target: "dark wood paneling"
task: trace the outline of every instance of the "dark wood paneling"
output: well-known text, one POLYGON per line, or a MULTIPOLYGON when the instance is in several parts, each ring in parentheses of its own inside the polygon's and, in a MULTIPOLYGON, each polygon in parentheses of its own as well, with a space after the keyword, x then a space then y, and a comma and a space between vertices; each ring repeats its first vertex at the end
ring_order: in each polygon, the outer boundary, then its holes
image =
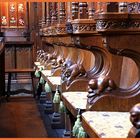
POLYGON ((137 81, 138 81, 138 70, 134 61, 133 62, 130 58, 124 57, 123 60, 122 67, 121 76, 120 87, 123 88, 127 88, 131 86, 137 81))
POLYGON ((5 67, 4 62, 5 64, 5 59, 4 55, 5 55, 4 47, 3 43, 0 42, 0 96, 5 94, 5 67))

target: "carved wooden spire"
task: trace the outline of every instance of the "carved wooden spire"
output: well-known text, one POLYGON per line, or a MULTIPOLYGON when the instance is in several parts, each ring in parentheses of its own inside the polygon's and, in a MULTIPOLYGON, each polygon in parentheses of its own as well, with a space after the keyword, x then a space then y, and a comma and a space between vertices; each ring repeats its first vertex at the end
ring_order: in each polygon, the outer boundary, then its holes
POLYGON ((72 2, 72 19, 77 19, 78 17, 78 8, 79 10, 78 4, 80 3, 76 2, 72 2))
POLYGON ((96 12, 98 13, 107 12, 107 4, 109 3, 105 2, 97 2, 97 11, 96 12))
POLYGON ((49 26, 50 26, 51 22, 51 8, 50 10, 51 6, 51 3, 49 2, 47 2, 46 9, 47 14, 46 21, 46 25, 49 26))
POLYGON ((95 10, 94 3, 95 2, 88 2, 88 11, 89 19, 93 19, 94 17, 95 10))
POLYGON ((87 7, 87 2, 80 2, 79 5, 79 18, 82 19, 87 19, 88 18, 87 7))
POLYGON ((58 13, 59 17, 58 15, 59 20, 58 18, 58 23, 56 27, 55 27, 57 35, 63 35, 67 34, 66 29, 66 13, 65 4, 67 3, 63 2, 60 2, 58 6, 58 13))
POLYGON ((59 5, 60 6, 59 9, 59 23, 65 23, 66 19, 65 6, 65 2, 60 2, 59 5))
POLYGON ((58 10, 57 6, 57 2, 53 2, 52 5, 52 14, 51 21, 51 25, 55 25, 57 22, 58 17, 57 19, 58 16, 58 11, 56 10, 58 10))

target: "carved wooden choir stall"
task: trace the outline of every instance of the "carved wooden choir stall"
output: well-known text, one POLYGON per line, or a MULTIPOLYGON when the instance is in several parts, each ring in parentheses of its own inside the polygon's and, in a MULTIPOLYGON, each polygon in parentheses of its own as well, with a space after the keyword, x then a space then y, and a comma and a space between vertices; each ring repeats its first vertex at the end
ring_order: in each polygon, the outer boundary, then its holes
MULTIPOLYGON (((55 115, 53 116, 55 121, 59 118, 58 109, 66 108, 65 119, 65 129, 64 137, 70 136, 81 137, 87 133, 89 137, 127 137, 129 131, 132 126, 129 119, 129 110, 137 103, 139 103, 139 80, 137 80, 136 85, 130 76, 126 72, 125 63, 132 65, 134 70, 139 64, 139 50, 138 46, 139 42, 139 15, 137 10, 131 8, 135 5, 138 7, 139 3, 106 3, 98 2, 100 3, 86 2, 68 2, 52 3, 48 2, 46 5, 47 13, 45 25, 42 19, 42 25, 40 29, 40 36, 45 45, 51 50, 49 55, 49 51, 45 51, 43 46, 37 53, 39 63, 35 63, 37 72, 39 73, 40 81, 43 79, 47 82, 40 83, 40 92, 37 96, 43 96, 42 87, 45 84, 45 90, 49 92, 56 90, 54 97, 49 98, 53 103, 55 115), (123 82, 123 77, 130 77, 125 79, 126 86, 123 82), (130 58, 136 63, 133 63, 129 58, 128 60, 126 57, 130 58), (77 118, 76 123, 73 122, 77 118), (52 89, 50 91, 46 88, 52 89), (49 10, 51 6, 52 10, 49 10), (53 53, 51 52, 53 47, 53 53), (77 55, 77 58, 73 57, 77 55), (130 85, 131 82, 134 85, 130 85), (51 70, 50 66, 51 63, 51 70)), ((56 127, 62 126, 61 123, 57 126, 52 123, 52 127, 56 127)), ((128 135, 132 138, 132 133, 128 135)), ((47 104, 48 100, 46 103, 46 108, 48 108, 47 104)))
POLYGON ((127 2, 46 2, 22 3, 6 3, 18 7, 11 13, 7 13, 8 17, 5 16, 5 11, 2 12, 1 31, 4 32, 4 43, 1 39, 0 50, 0 65, 4 68, 0 70, 0 88, 3 89, 0 93, 0 99, 4 97, 8 97, 21 92, 33 94, 34 99, 43 104, 45 114, 52 114, 51 121, 51 126, 53 129, 64 128, 64 132, 63 137, 72 137, 81 138, 85 137, 114 138, 140 137, 139 115, 140 109, 139 99, 140 83, 139 75, 140 59, 140 50, 139 46, 140 42, 140 19, 139 8, 140 4, 136 2, 131 3, 127 2), (18 76, 26 76, 31 77, 32 90, 22 89, 15 91, 11 91, 11 84, 12 78, 18 79, 18 76), (1 87, 5 87, 5 77, 8 81, 6 91, 1 87), (13 13, 15 12, 19 13, 17 17, 13 13), (32 11, 35 17, 32 17, 32 11), (22 11, 26 9, 26 13, 22 11), (15 22, 13 18, 17 19, 15 22), (15 26, 17 30, 14 30, 15 26))

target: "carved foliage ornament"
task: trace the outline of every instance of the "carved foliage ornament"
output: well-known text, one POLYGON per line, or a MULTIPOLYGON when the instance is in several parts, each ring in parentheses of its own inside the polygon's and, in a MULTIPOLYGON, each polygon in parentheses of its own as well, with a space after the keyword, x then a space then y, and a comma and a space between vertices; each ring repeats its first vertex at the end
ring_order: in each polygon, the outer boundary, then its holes
POLYGON ((63 34, 67 34, 66 26, 64 25, 60 26, 62 25, 60 23, 56 28, 56 33, 59 35, 63 34))
POLYGON ((136 2, 131 2, 133 3, 129 3, 127 4, 128 12, 131 13, 140 13, 140 3, 136 2))
POLYGON ((71 25, 73 26, 73 33, 81 33, 94 32, 96 29, 96 25, 94 24, 75 24, 71 25))
POLYGON ((115 29, 127 29, 132 28, 133 29, 138 28, 139 30, 140 26, 140 20, 135 21, 137 20, 121 20, 123 21, 115 20, 110 21, 106 20, 97 20, 96 27, 96 28, 99 32, 100 30, 115 29))

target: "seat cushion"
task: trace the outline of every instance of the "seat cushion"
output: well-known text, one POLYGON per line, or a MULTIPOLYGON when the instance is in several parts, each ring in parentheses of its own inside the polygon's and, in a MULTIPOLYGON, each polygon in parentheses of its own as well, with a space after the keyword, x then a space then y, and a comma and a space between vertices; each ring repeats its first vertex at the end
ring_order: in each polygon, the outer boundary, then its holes
POLYGON ((129 112, 103 112, 97 111, 99 112, 93 111, 89 111, 82 113, 82 118, 88 125, 88 126, 94 130, 95 130, 94 133, 95 131, 97 135, 102 138, 126 138, 130 129, 131 129, 132 125, 129 118, 130 116, 129 112))
POLYGON ((46 77, 47 76, 51 76, 51 70, 42 70, 41 73, 46 77))
POLYGON ((61 85, 61 77, 59 76, 50 76, 52 77, 48 77, 48 79, 52 85, 61 85))
POLYGON ((37 66, 41 65, 40 62, 34 62, 34 65, 37 66))
POLYGON ((65 99, 75 108, 84 109, 86 109, 87 99, 88 92, 85 92, 78 91, 74 92, 63 92, 62 94, 65 99))

